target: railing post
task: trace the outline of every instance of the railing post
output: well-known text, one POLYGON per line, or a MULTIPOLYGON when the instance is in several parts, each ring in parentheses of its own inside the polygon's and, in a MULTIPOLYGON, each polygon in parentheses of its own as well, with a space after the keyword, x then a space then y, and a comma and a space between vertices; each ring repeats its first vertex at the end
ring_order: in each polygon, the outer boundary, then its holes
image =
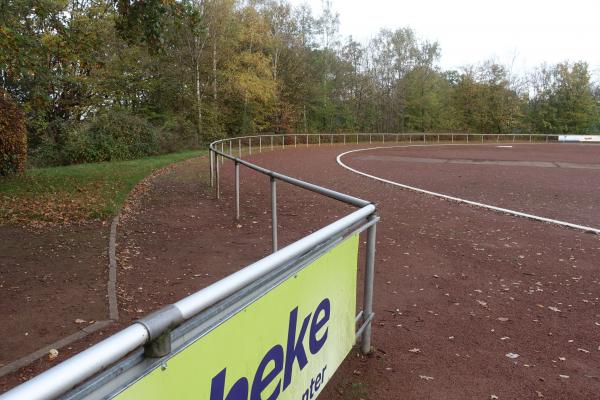
POLYGON ((412 135, 409 134, 408 137, 409 135, 409 143, 412 143, 412 135))
POLYGON ((545 138, 546 143, 548 143, 549 139, 548 135, 546 135, 545 138))
POLYGON ((346 134, 343 134, 343 144, 346 145, 346 134))
POLYGON ((423 134, 423 143, 426 143, 426 136, 427 135, 423 134))
POLYGON ((321 144, 321 136, 322 135, 318 134, 318 146, 322 145, 321 144))
POLYGON ((234 155, 231 153, 233 152, 232 147, 232 139, 227 140, 229 141, 229 154, 230 156, 234 155))
POLYGON ((297 146, 297 135, 294 135, 294 148, 298 147, 297 146))
POLYGON ((482 133, 481 137, 481 141, 483 144, 484 140, 484 137, 482 133))
POLYGON ((240 167, 239 163, 235 160, 235 190, 236 196, 235 200, 236 204, 236 220, 240 220, 240 167))
POLYGON ((238 142, 238 148, 239 158, 242 158, 242 152, 241 139, 239 139, 238 142))
POLYGON ((469 143, 469 134, 467 134, 467 143, 469 143))
POLYGON ((270 138, 271 144, 271 151, 273 151, 274 146, 273 144, 274 138, 271 134, 270 138))
POLYGON ((532 140, 532 136, 530 133, 529 137, 529 141, 531 144, 532 140))
POLYGON ((262 136, 259 136, 259 153, 262 153, 262 136))
POLYGON ((396 133, 395 135, 396 143, 399 143, 399 135, 396 133))
POLYGON ((451 134, 451 143, 454 143, 454 134, 451 134))
POLYGON ((210 169, 210 183, 211 187, 214 187, 214 153, 210 148, 209 151, 210 169))
POLYGON ((249 138, 249 155, 252 155, 252 138, 249 138))
POLYGON ((356 144, 359 144, 359 134, 357 134, 356 137, 356 144))
POLYGON ((385 134, 382 134, 382 144, 385 144, 385 134))
POLYGON ((372 136, 370 133, 369 138, 369 143, 372 144, 372 136))
MULTIPOLYGON (((224 142, 221 142, 221 153, 224 153, 224 142)), ((225 164, 224 163, 224 157, 221 156, 220 159, 221 157, 221 165, 225 164)), ((218 161, 218 158, 217 159, 218 161)))
MULTIPOLYGON (((220 157, 217 154, 216 164, 215 162, 216 170, 215 168, 216 174, 216 188, 215 186, 216 194, 216 198, 219 199, 220 199, 220 170, 218 157, 220 157)), ((223 159, 222 155, 221 158, 222 159, 223 159)))
MULTIPOLYGON (((371 351, 371 330, 373 309, 373 295, 374 273, 375 252, 376 244, 376 224, 372 224, 368 229, 367 233, 366 256, 364 283, 363 318, 363 323, 369 321, 362 334, 361 347, 362 354, 369 354, 371 351)), ((369 221, 372 221, 377 216, 373 215, 369 217, 369 221)))
POLYGON ((309 136, 307 133, 306 138, 306 146, 308 149, 309 145, 309 136))
POLYGON ((272 239, 273 253, 277 251, 278 249, 277 225, 277 207, 276 184, 276 179, 273 177, 270 178, 271 188, 271 196, 272 218, 272 239))
POLYGON ((285 149, 285 135, 282 135, 282 148, 285 149))

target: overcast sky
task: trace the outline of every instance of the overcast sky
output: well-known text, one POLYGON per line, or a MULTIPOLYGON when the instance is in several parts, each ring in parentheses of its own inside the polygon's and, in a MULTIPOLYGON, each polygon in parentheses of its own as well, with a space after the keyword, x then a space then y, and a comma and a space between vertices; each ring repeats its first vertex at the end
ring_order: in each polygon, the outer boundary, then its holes
MULTIPOLYGON (((492 58, 504 64, 514 65, 515 72, 527 71, 544 62, 553 63, 564 61, 587 61, 596 78, 600 77, 600 0, 447 0, 332 0, 333 8, 340 16, 340 33, 345 36, 352 35, 355 39, 364 42, 376 35, 380 28, 392 29, 409 26, 414 29, 420 38, 439 42, 442 50, 441 66, 445 69, 458 68, 463 65, 473 64, 492 58)), ((291 0, 292 4, 308 3, 316 15, 320 14, 322 0, 291 0)))

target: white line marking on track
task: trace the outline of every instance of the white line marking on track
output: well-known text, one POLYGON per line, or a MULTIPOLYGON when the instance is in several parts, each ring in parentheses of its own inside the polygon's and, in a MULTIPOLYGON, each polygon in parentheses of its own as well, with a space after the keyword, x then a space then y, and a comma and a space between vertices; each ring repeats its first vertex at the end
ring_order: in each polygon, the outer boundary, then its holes
MULTIPOLYGON (((525 218, 580 230, 591 233, 600 234, 600 229, 535 215, 482 203, 477 202, 466 199, 435 192, 400 183, 372 175, 366 173, 353 168, 344 163, 341 158, 350 153, 372 150, 396 148, 419 147, 466 146, 466 144, 456 144, 434 145, 422 144, 424 145, 409 145, 372 147, 352 150, 339 154, 336 159, 339 165, 348 170, 355 173, 378 181, 386 183, 406 189, 433 196, 453 201, 491 210, 498 212, 525 218)), ((481 144, 472 144, 468 146, 482 146, 481 144)))

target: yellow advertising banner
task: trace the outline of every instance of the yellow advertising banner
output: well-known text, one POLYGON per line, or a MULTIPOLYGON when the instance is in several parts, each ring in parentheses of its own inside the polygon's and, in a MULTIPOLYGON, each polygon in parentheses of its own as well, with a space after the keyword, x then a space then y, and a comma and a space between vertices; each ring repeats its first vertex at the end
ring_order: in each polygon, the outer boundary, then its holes
POLYGON ((163 368, 158 368, 133 383, 115 397, 119 400, 189 399, 200 400, 268 400, 283 399, 306 400, 315 399, 353 346, 355 338, 356 287, 358 235, 354 235, 338 245, 206 334, 168 359, 163 368))

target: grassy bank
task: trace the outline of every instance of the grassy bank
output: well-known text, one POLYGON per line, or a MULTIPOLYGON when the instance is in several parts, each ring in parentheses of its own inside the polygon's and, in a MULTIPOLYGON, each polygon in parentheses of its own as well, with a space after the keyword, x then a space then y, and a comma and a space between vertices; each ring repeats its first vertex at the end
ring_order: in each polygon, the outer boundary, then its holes
POLYGON ((21 223, 81 221, 106 218, 116 214, 130 191, 138 182, 153 171, 169 164, 202 155, 203 151, 190 151, 127 161, 76 165, 28 170, 23 177, 0 178, 0 224, 9 223, 21 223))

